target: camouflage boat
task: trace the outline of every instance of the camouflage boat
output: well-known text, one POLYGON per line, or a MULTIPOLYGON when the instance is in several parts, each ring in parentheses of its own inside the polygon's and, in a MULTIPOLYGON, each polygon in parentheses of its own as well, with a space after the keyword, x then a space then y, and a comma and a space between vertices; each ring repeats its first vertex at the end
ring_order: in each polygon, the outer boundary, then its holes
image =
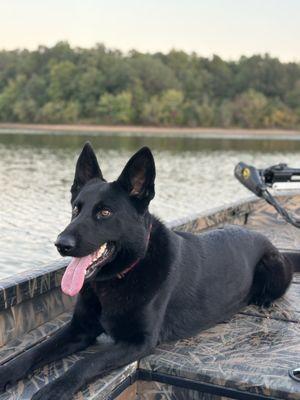
MULTIPOLYGON (((73 398, 77 400, 92 399, 139 399, 148 400, 171 399, 177 400, 264 399, 300 399, 300 378, 297 382, 297 370, 300 366, 300 273, 295 273, 293 282, 284 298, 278 301, 270 309, 265 309, 249 306, 231 319, 200 333, 196 337, 159 346, 154 354, 96 380, 85 387, 73 398), (293 380, 291 371, 295 371, 293 380)), ((60 289, 60 282, 67 261, 61 261, 39 269, 29 271, 4 280, 0 281, 0 309, 1 339, 0 358, 3 364, 49 337, 70 319, 74 302, 71 298, 63 295, 60 289)), ((281 250, 289 253, 300 264, 300 230, 288 223, 276 212, 272 206, 261 199, 252 198, 245 201, 168 224, 172 229, 197 233, 228 224, 238 224, 264 233, 281 250)), ((81 352, 37 370, 30 378, 23 380, 0 395, 0 400, 17 399, 29 399, 41 387, 59 376, 87 353, 95 352, 105 337, 99 337, 99 343, 81 352)), ((300 191, 280 195, 277 199, 282 205, 300 216, 300 191)))

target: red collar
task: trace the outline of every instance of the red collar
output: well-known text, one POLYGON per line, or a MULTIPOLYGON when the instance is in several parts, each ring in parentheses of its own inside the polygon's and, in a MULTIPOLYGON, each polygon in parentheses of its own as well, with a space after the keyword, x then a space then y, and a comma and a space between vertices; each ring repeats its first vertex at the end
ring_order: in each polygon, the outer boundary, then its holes
MULTIPOLYGON (((132 270, 138 264, 141 259, 139 258, 132 263, 132 264, 122 271, 121 272, 117 274, 117 278, 120 279, 124 278, 126 274, 132 270)), ((152 228, 152 224, 151 222, 149 229, 149 231, 147 237, 146 243, 146 247, 148 247, 149 242, 152 228)))

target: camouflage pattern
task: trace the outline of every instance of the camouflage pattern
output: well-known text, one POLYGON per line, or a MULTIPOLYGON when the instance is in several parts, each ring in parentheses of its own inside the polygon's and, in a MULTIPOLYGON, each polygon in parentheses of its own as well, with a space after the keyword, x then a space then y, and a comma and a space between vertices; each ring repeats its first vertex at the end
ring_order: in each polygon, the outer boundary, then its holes
POLYGON ((0 313, 0 324, 1 328, 0 333, 0 346, 4 345, 8 342, 22 336, 26 333, 52 319, 63 312, 72 308, 74 303, 74 298, 64 295, 60 289, 56 288, 42 295, 35 297, 29 301, 29 299, 5 310, 0 313))
MULTIPOLYGON (((286 296, 278 301, 270 309, 265 309, 249 306, 231 319, 205 331, 193 338, 159 346, 154 354, 128 366, 115 371, 110 375, 96 380, 78 393, 74 399, 108 399, 115 388, 127 379, 133 381, 136 369, 158 372, 165 375, 196 381, 279 399, 300 399, 300 384, 289 377, 288 370, 300 366, 300 274, 295 274, 293 282, 286 296)), ((51 335, 71 318, 74 299, 63 295, 59 288, 61 277, 67 262, 64 260, 39 269, 26 272, 4 280, 0 281, 0 363, 2 364, 51 335)), ((201 214, 169 224, 169 228, 196 233, 230 223, 242 225, 263 232, 281 249, 300 250, 300 230, 284 222, 274 209, 263 201, 254 198, 225 208, 219 208, 208 214, 201 214)), ((0 395, 0 400, 17 399, 28 399, 41 387, 64 372, 80 358, 91 352, 96 352, 102 340, 107 340, 103 335, 99 339, 99 343, 71 356, 36 371, 32 377, 19 382, 15 387, 0 395)), ((223 400, 227 398, 164 383, 139 381, 122 394, 119 399, 134 399, 157 400, 164 399, 223 400)), ((280 201, 292 211, 300 215, 300 194, 283 196, 280 201)))
MULTIPOLYGON (((258 201, 253 211, 249 215, 247 219, 247 227, 254 230, 259 231, 267 236, 272 241, 274 245, 281 249, 300 250, 300 229, 286 223, 280 215, 269 205, 264 201, 258 201)), ((296 216, 300 217, 300 195, 296 195, 292 197, 284 198, 281 202, 290 212, 296 216)))
POLYGON ((131 399, 146 400, 188 400, 228 400, 228 397, 214 395, 194 390, 171 385, 159 382, 151 381, 144 381, 140 380, 142 381, 138 381, 137 386, 138 397, 134 397, 131 399))
POLYGON ((213 209, 208 212, 188 216, 188 217, 173 221, 167 224, 170 229, 195 233, 195 234, 200 233, 207 229, 214 228, 227 224, 232 224, 245 225, 249 215, 256 207, 262 201, 256 198, 252 197, 241 202, 235 203, 226 207, 220 207, 213 209))
POLYGON ((281 399, 300 399, 300 385, 289 377, 288 370, 294 368, 300 363, 300 324, 278 320, 238 314, 229 321, 218 325, 203 332, 195 337, 170 344, 161 345, 154 354, 140 361, 139 368, 153 371, 166 375, 174 375, 178 377, 240 390, 250 393, 266 395, 281 399))
POLYGON ((29 270, 22 273, 20 273, 8 278, 0 280, 0 311, 34 298, 39 295, 46 293, 60 285, 61 280, 64 270, 68 263, 67 259, 55 262, 38 269, 29 270))
MULTIPOLYGON (((22 380, 15 386, 9 389, 4 393, 0 395, 0 400, 29 400, 36 391, 40 388, 58 377, 68 370, 78 360, 86 355, 97 352, 102 342, 107 341, 105 334, 98 338, 98 343, 85 350, 48 365, 35 371, 31 378, 22 380)), ((1 348, 0 353, 1 364, 6 362, 31 347, 45 340, 70 320, 72 313, 68 312, 62 314, 58 317, 29 332, 21 338, 12 341, 1 348)), ((137 368, 137 362, 112 372, 111 374, 95 381, 88 385, 75 395, 74 400, 101 399, 107 399, 111 392, 128 377, 133 375, 137 368)))
POLYGON ((72 313, 66 312, 47 322, 41 325, 37 329, 30 330, 26 333, 10 341, 4 345, 0 349, 0 356, 1 364, 5 363, 28 349, 36 344, 41 342, 54 333, 69 321, 71 317, 72 313))

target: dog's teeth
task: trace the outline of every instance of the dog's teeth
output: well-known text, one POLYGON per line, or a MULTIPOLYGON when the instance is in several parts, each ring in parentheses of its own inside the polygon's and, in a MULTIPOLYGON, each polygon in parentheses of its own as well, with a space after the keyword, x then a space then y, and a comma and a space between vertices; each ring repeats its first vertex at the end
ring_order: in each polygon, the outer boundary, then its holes
POLYGON ((98 258, 102 255, 106 248, 106 243, 100 247, 97 253, 98 258))
POLYGON ((103 254, 105 252, 106 248, 106 243, 103 245, 93 254, 92 259, 92 263, 96 262, 103 254))

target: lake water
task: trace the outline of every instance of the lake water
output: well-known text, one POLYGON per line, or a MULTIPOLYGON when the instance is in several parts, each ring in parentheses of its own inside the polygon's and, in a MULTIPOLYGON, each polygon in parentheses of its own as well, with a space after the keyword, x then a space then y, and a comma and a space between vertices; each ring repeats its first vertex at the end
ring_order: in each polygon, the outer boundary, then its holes
POLYGON ((300 142, 288 140, 256 140, 200 139, 185 137, 153 137, 131 136, 110 137, 106 135, 61 134, 11 133, 0 132, 0 278, 45 264, 59 257, 53 245, 57 235, 69 221, 70 216, 69 191, 73 178, 75 162, 83 143, 88 139, 93 143, 104 175, 108 180, 116 179, 130 156, 143 145, 151 146, 155 157, 157 169, 156 196, 151 205, 151 211, 165 221, 169 221, 218 206, 227 204, 249 196, 249 192, 240 185, 233 177, 233 168, 238 161, 242 160, 260 167, 264 167, 280 162, 286 162, 292 166, 300 166, 300 142))

